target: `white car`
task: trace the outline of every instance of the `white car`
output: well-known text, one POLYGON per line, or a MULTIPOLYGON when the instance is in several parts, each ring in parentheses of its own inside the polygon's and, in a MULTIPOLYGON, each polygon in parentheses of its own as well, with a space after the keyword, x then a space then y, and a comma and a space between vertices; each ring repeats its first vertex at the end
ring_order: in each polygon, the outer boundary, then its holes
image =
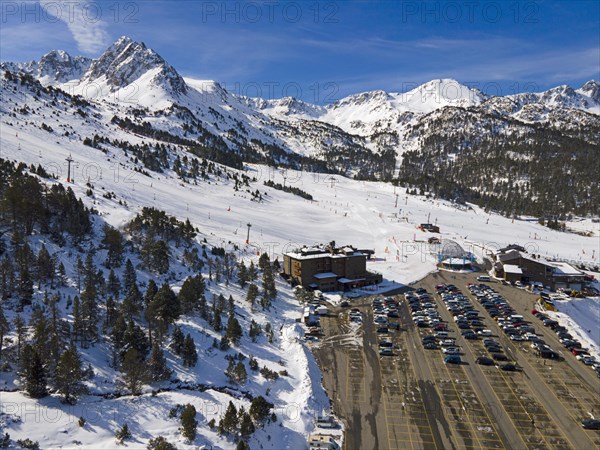
POLYGON ((492 336, 492 331, 488 329, 483 329, 485 330, 481 330, 476 333, 480 336, 492 336))
POLYGON ((456 347, 446 347, 442 349, 442 353, 451 355, 454 354, 459 354, 460 352, 460 348, 456 347))

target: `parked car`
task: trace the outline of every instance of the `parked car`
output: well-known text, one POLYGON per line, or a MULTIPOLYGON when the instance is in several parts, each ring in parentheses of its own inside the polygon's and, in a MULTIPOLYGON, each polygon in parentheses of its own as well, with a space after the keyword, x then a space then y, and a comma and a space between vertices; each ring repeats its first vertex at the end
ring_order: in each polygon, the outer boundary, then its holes
POLYGON ((444 362, 448 364, 461 364, 462 361, 460 356, 458 355, 451 355, 444 358, 444 362))
POLYGON ((393 356, 393 349, 388 347, 382 347, 384 348, 380 348, 379 353, 380 355, 385 356, 393 356))
POLYGON ((486 348, 488 352, 493 353, 498 353, 502 352, 502 348, 498 346, 489 346, 486 348))
POLYGON ((596 430, 600 430, 600 420, 596 419, 588 419, 581 421, 581 426, 585 429, 596 430))
POLYGON ((460 353, 460 349, 457 347, 446 347, 442 349, 442 351, 443 353, 451 355, 455 355, 460 353))
POLYGON ((486 357, 479 357, 476 359, 476 363, 481 365, 490 366, 494 365, 494 360, 490 358, 486 357))
POLYGON ((514 364, 509 363, 507 364, 500 365, 500 369, 506 371, 516 371, 518 370, 516 365, 514 364))
POLYGON ((508 361, 508 357, 505 355, 501 353, 493 353, 492 356, 494 360, 499 361, 508 361))

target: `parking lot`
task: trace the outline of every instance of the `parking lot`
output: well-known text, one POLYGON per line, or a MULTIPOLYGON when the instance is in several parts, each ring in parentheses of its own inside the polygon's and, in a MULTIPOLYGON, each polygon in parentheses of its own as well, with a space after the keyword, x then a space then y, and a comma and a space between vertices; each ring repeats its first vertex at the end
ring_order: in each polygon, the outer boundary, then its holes
POLYGON ((334 313, 322 320, 323 340, 312 348, 323 371, 325 386, 333 401, 334 413, 344 420, 346 427, 345 449, 453 448, 566 449, 600 448, 600 431, 583 429, 581 420, 600 417, 600 381, 593 370, 576 359, 558 340, 557 334, 531 313, 536 297, 522 290, 496 283, 485 283, 494 289, 469 285, 478 284, 474 275, 441 272, 431 275, 410 287, 404 295, 362 299, 347 308, 336 308, 334 313), (548 346, 558 355, 559 360, 544 359, 533 343, 548 346), (354 339, 335 339, 346 335, 354 329, 354 339))

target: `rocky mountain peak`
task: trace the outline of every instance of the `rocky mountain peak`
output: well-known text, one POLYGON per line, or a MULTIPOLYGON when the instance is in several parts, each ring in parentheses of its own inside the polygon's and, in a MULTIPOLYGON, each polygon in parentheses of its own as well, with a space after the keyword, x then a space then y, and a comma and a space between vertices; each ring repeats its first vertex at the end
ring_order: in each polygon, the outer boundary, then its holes
POLYGON ((172 94, 178 95, 187 92, 187 87, 183 79, 172 66, 167 63, 160 55, 153 50, 146 47, 143 42, 137 42, 126 36, 122 36, 103 53, 98 59, 94 60, 82 81, 93 81, 105 76, 107 83, 111 89, 116 90, 132 84, 143 75, 152 70, 157 71, 152 80, 155 85, 159 85, 165 88, 172 94))

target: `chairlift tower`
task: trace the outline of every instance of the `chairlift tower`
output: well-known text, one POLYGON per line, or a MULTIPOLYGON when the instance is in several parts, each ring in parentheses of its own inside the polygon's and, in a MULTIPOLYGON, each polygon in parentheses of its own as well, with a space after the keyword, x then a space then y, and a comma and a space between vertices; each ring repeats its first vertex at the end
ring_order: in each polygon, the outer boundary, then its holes
POLYGON ((74 160, 73 161, 72 157, 70 153, 69 155, 66 159, 66 160, 68 163, 68 168, 67 181, 68 183, 72 182, 71 177, 71 164, 74 160))
POLYGON ((249 244, 249 239, 250 229, 252 225, 249 223, 247 223, 247 235, 246 244, 249 244))

